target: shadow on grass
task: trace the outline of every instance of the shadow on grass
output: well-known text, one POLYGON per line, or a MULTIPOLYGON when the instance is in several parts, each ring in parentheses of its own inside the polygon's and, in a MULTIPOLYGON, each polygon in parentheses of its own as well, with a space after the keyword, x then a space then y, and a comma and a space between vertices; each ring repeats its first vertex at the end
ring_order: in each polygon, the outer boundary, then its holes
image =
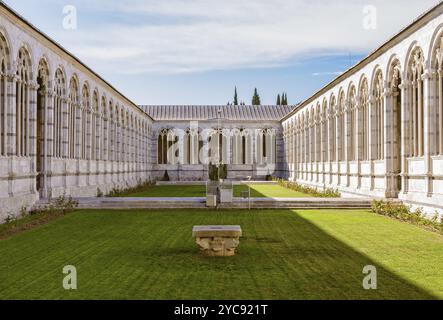
MULTIPOLYGON (((24 232, 5 241, 0 241, 0 295, 5 299, 209 299, 217 300, 232 299, 279 299, 284 300, 329 299, 437 299, 432 294, 377 262, 378 256, 368 257, 353 247, 344 243, 292 210, 265 210, 261 211, 219 210, 215 212, 204 210, 122 210, 118 212, 103 210, 83 210, 35 230, 24 232), (229 258, 214 258, 201 256, 191 235, 192 225, 241 225, 243 233, 237 255, 229 258), (69 263, 78 267, 81 289, 69 293, 61 287, 61 267, 69 263), (365 290, 362 285, 364 277, 363 268, 370 264, 377 268, 377 290, 365 290)), ((385 240, 376 235, 367 246, 381 246, 385 240)), ((356 226, 361 229, 352 232, 365 232, 364 227, 356 226)), ((428 265, 429 261, 421 261, 421 265, 428 265)))
MULTIPOLYGON (((281 261, 265 259, 276 266, 286 266, 288 270, 292 269, 294 271, 288 274, 288 281, 294 281, 294 286, 298 291, 294 291, 295 299, 308 299, 312 298, 329 299, 419 299, 430 300, 438 299, 425 289, 421 288, 398 275, 393 270, 389 270, 377 262, 329 234, 294 211, 286 210, 293 215, 294 221, 292 227, 288 227, 288 231, 293 229, 290 240, 284 234, 259 234, 251 235, 246 228, 243 244, 239 251, 240 255, 248 255, 248 247, 252 245, 260 245, 276 253, 278 257, 288 256, 281 261), (363 274, 364 266, 375 266, 377 271, 377 290, 367 290, 363 288, 363 280, 367 274, 363 274), (312 292, 312 288, 317 288, 323 292, 312 292), (299 296, 299 292, 309 293, 305 296, 299 296)), ((368 242, 368 246, 374 245, 368 242)))
MULTIPOLYGON (((277 211, 291 217, 287 223, 276 225, 269 216, 260 222, 260 228, 256 223, 252 224, 262 213, 256 212, 248 224, 248 217, 223 217, 223 224, 240 224, 244 230, 236 256, 231 258, 207 257, 200 255, 197 248, 179 247, 159 252, 166 260, 176 261, 175 266, 179 269, 196 271, 202 279, 210 278, 212 282, 207 283, 215 288, 223 287, 227 291, 237 288, 237 296, 217 296, 215 292, 202 298, 209 299, 227 298, 232 299, 270 299, 274 296, 278 299, 359 299, 377 299, 398 300, 408 299, 433 300, 437 298, 424 289, 403 278, 387 268, 326 232, 294 211, 288 210, 277 211), (376 266, 377 290, 367 290, 363 288, 363 279, 368 275, 363 273, 365 266, 376 266), (226 280, 228 270, 233 272, 231 281, 238 281, 238 284, 219 283, 226 280), (252 277, 259 292, 247 292, 252 277)), ((217 225, 220 221, 216 218, 209 222, 217 225)), ((219 213, 229 215, 229 211, 219 213)), ((368 243, 369 247, 375 243, 368 243)), ((384 240, 376 239, 375 242, 384 240)))

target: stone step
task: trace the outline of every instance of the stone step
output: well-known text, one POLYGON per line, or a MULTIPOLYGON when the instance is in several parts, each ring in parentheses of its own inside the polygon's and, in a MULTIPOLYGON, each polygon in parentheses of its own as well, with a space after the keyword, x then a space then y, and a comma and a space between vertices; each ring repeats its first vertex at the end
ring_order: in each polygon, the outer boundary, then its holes
MULTIPOLYGON (((193 209, 202 209, 206 208, 206 198, 75 198, 79 203, 78 208, 83 209, 182 209, 186 208, 193 209)), ((350 199, 342 198, 302 198, 296 199, 278 198, 274 199, 268 198, 253 198, 250 203, 251 209, 367 209, 371 207, 371 199, 348 198, 350 199)), ((247 199, 234 198, 233 203, 223 203, 219 204, 218 208, 223 209, 246 209, 250 207, 247 199)), ((42 205, 47 204, 47 201, 42 200, 37 204, 42 205)))
MULTIPOLYGON (((186 208, 205 208, 206 206, 205 198, 77 198, 73 200, 78 201, 78 208, 81 209, 163 209, 186 208)), ((40 205, 48 204, 46 199, 37 203, 40 205)))

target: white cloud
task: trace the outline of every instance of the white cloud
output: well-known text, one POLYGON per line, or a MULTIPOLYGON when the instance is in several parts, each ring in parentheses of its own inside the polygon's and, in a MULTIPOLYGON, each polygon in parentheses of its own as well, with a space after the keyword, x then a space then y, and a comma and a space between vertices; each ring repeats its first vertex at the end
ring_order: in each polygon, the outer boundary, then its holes
POLYGON ((328 75, 338 76, 344 73, 342 71, 338 71, 336 72, 318 72, 312 73, 312 76, 330 76, 328 75))
MULTIPOLYGON (((80 29, 73 33, 61 32, 57 37, 64 45, 87 63, 102 71, 133 74, 140 73, 178 73, 225 69, 280 66, 295 62, 299 58, 314 54, 358 53, 370 51, 410 22, 427 8, 437 3, 437 0, 422 0, 404 5, 404 0, 371 0, 371 4, 377 7, 378 17, 378 26, 375 31, 363 29, 363 9, 367 2, 359 0, 319 0, 315 1, 301 0, 222 0, 149 0, 143 1, 127 0, 123 2, 115 1, 107 1, 102 8, 108 12, 123 14, 128 18, 133 17, 133 23, 127 23, 122 20, 101 21, 102 27, 91 30, 80 29)), ((97 5, 85 2, 85 6, 90 8, 97 5)))

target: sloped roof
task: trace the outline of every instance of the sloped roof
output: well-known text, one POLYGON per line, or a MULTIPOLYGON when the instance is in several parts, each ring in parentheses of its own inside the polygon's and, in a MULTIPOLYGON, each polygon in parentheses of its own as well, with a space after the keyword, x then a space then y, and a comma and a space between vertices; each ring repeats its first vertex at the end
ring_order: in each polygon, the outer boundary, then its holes
POLYGON ((149 105, 147 106, 140 106, 149 116, 158 121, 197 120, 201 121, 215 119, 219 118, 228 120, 251 121, 258 121, 263 120, 274 121, 278 121, 293 110, 296 106, 241 106, 225 105, 221 106, 199 105, 180 105, 158 106, 149 105), (217 114, 220 109, 221 114, 217 114))

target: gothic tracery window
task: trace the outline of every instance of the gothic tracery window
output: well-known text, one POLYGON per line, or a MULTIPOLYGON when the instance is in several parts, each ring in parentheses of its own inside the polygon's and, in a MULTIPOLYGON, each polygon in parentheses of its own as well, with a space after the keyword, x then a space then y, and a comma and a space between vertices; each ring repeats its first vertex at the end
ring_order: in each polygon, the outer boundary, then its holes
POLYGON ((420 48, 416 48, 412 53, 409 62, 407 76, 408 74, 408 79, 411 83, 408 92, 408 97, 410 102, 409 107, 409 119, 408 123, 409 135, 409 156, 416 157, 421 157, 424 153, 424 123, 423 119, 424 113, 424 86, 422 77, 424 72, 424 59, 423 54, 420 48))
POLYGON ((0 120, 0 155, 7 155, 7 144, 8 135, 7 124, 8 119, 7 100, 8 102, 7 93, 8 84, 7 74, 9 67, 10 62, 9 55, 9 48, 5 39, 1 33, 0 36, 0 120))
POLYGON ((376 73, 373 93, 374 97, 373 111, 374 121, 374 126, 372 132, 374 140, 373 160, 380 160, 384 159, 384 116, 385 112, 384 99, 384 88, 383 77, 382 73, 379 69, 376 73))
POLYGON ((16 95, 16 152, 17 156, 28 156, 29 152, 30 126, 30 99, 31 71, 31 60, 28 52, 23 46, 19 51, 17 61, 17 72, 16 95))
POLYGON ((359 96, 359 101, 358 124, 359 154, 359 160, 365 161, 369 160, 368 138, 369 138, 368 132, 369 118, 370 120, 369 111, 369 94, 368 83, 365 77, 361 84, 359 96))

